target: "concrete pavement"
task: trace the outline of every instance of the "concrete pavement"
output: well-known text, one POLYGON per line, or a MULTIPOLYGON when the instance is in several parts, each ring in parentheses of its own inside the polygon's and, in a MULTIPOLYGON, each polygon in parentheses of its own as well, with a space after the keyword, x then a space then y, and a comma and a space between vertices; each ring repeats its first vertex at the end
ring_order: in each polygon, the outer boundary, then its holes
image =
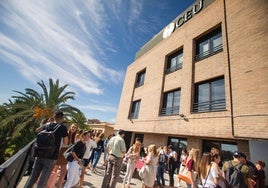
MULTIPOLYGON (((95 173, 94 173, 89 169, 86 170, 85 179, 84 178, 83 188, 101 188, 101 186, 105 171, 105 166, 102 165, 102 160, 103 158, 101 157, 99 162, 96 168, 97 172, 95 173)), ((134 173, 131 184, 131 188, 141 188, 142 186, 141 180, 139 179, 138 174, 139 173, 135 172, 134 173)), ((123 184, 122 184, 124 176, 124 172, 122 170, 116 187, 121 188, 123 188, 123 184)), ((23 188, 27 180, 28 176, 24 176, 21 181, 19 185, 16 187, 20 188, 23 188)), ((168 175, 169 174, 165 173, 165 180, 166 185, 169 185, 168 179, 169 179, 168 175)), ((174 183, 175 186, 178 185, 178 180, 177 175, 174 175, 175 185, 174 183)), ((166 186, 167 188, 169 187, 167 186, 166 186)))

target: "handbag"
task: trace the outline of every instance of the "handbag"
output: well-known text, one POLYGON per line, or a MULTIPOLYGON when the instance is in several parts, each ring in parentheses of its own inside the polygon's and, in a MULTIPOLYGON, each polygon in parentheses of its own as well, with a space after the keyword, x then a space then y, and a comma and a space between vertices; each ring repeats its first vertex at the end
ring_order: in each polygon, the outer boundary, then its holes
POLYGON ((141 179, 144 179, 145 178, 148 173, 149 175, 149 170, 148 165, 143 165, 141 169, 139 171, 139 175, 141 179))
POLYGON ((143 161, 140 159, 139 159, 136 164, 136 168, 137 170, 141 170, 141 169, 144 165, 143 161))
POLYGON ((188 170, 187 166, 185 166, 181 165, 179 171, 178 178, 183 181, 189 184, 191 184, 191 181, 189 177, 188 170))
POLYGON ((68 161, 71 162, 75 159, 74 158, 72 155, 72 150, 74 146, 75 145, 70 145, 72 146, 69 146, 67 150, 63 153, 64 158, 68 161))

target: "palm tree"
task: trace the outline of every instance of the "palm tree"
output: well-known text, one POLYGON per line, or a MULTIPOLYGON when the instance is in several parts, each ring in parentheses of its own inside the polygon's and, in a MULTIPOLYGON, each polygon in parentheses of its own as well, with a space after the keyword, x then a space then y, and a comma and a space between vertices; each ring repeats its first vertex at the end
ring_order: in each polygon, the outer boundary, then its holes
POLYGON ((54 83, 50 77, 49 82, 49 91, 43 81, 37 83, 42 89, 42 93, 38 93, 38 92, 32 89, 28 88, 25 89, 25 93, 17 91, 13 91, 20 94, 11 98, 15 99, 15 103, 10 104, 12 108, 16 113, 13 114, 6 119, 5 118, 4 126, 15 120, 19 119, 21 124, 20 126, 16 126, 16 129, 14 133, 18 133, 21 129, 28 128, 28 126, 32 126, 31 123, 33 121, 38 124, 44 119, 51 117, 56 110, 60 110, 64 112, 67 116, 71 116, 78 112, 82 113, 80 110, 70 105, 65 103, 70 99, 74 100, 75 93, 70 91, 66 92, 64 91, 68 85, 59 86, 59 79, 54 83))
POLYGON ((23 134, 29 133, 35 136, 34 129, 40 124, 42 120, 52 116, 56 110, 60 110, 64 112, 68 119, 74 118, 79 114, 83 114, 80 110, 70 105, 66 104, 69 99, 74 100, 75 93, 70 91, 66 92, 67 85, 60 86, 58 78, 55 83, 50 77, 49 82, 49 89, 42 80, 36 83, 42 88, 42 92, 40 93, 32 89, 28 88, 25 89, 25 93, 18 91, 13 91, 20 95, 12 96, 14 101, 9 100, 10 104, 5 104, 4 108, 8 111, 8 115, 0 119, 0 125, 9 128, 9 134, 13 139, 13 140, 17 137, 22 137, 23 139, 23 134))
POLYGON ((90 129, 90 128, 86 123, 87 120, 83 113, 79 112, 75 112, 77 113, 73 113, 72 116, 71 120, 68 122, 75 123, 76 123, 80 129, 90 129))

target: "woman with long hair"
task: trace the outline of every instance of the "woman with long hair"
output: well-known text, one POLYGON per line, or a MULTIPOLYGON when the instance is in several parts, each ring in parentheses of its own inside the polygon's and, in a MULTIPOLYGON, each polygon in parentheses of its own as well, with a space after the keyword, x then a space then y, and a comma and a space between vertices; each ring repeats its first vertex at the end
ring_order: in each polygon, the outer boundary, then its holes
POLYGON ((217 164, 212 162, 212 154, 208 152, 205 152, 202 157, 199 164, 198 168, 198 172, 200 176, 201 180, 201 183, 203 187, 211 188, 215 188, 218 185, 219 181, 218 182, 219 178, 217 168, 217 164))
POLYGON ((93 149, 94 151, 93 163, 92 168, 92 172, 95 173, 96 171, 96 167, 100 158, 101 154, 104 150, 104 142, 103 137, 104 139, 104 133, 100 133, 98 137, 96 138, 95 139, 96 144, 97 142, 97 147, 93 149))
POLYGON ((59 152, 59 156, 57 161, 54 167, 51 175, 49 180, 47 181, 49 182, 46 187, 47 188, 54 188, 57 176, 57 172, 59 168, 60 170, 60 174, 56 184, 58 188, 62 188, 63 183, 67 172, 67 168, 66 167, 68 162, 63 155, 63 153, 67 150, 69 146, 75 144, 75 136, 78 130, 78 127, 76 123, 73 123, 68 130, 68 145, 62 145, 59 152))
POLYGON ((192 148, 189 152, 189 154, 186 160, 187 176, 189 178, 190 182, 189 183, 185 183, 187 184, 187 188, 196 188, 197 186, 196 178, 197 174, 196 170, 197 172, 198 160, 199 150, 195 148, 192 148))
POLYGON ((139 160, 140 154, 141 143, 140 139, 136 139, 134 144, 129 149, 125 156, 127 160, 127 164, 126 173, 123 180, 123 187, 125 187, 125 184, 127 188, 131 187, 130 186, 130 185, 134 170, 135 170, 137 161, 139 160))
POLYGON ((212 155, 212 161, 214 166, 215 166, 217 173, 219 177, 218 181, 218 185, 222 186, 221 187, 221 188, 225 188, 227 187, 227 183, 226 180, 223 175, 223 171, 221 169, 219 165, 221 161, 221 157, 218 151, 218 153, 213 152, 215 153, 211 153, 212 155))
POLYGON ((86 150, 86 142, 89 140, 90 136, 90 132, 88 131, 84 131, 81 136, 80 140, 77 142, 75 144, 72 150, 71 154, 73 159, 70 161, 68 161, 67 167, 68 171, 67 176, 67 180, 65 184, 64 188, 69 188, 78 184, 79 180, 80 173, 79 170, 82 169, 83 164, 82 161, 83 156, 86 150))
POLYGON ((148 153, 146 157, 142 159, 144 163, 144 165, 147 165, 148 169, 148 170, 145 175, 145 176, 142 180, 142 188, 152 188, 154 185, 155 180, 157 172, 158 155, 156 145, 154 144, 152 144, 148 146, 148 153))

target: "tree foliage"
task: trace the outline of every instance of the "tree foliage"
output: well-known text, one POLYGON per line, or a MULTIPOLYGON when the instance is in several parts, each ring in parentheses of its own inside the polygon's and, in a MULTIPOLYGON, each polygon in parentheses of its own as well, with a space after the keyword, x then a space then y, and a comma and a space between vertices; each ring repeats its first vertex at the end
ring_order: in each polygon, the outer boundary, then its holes
POLYGON ((67 85, 63 85, 61 86, 58 79, 54 82, 50 77, 48 88, 43 81, 37 83, 41 88, 41 92, 34 90, 30 88, 26 88, 24 92, 18 91, 14 91, 16 94, 9 99, 9 103, 5 103, 0 106, 0 139, 1 143, 0 152, 0 161, 1 163, 12 155, 21 148, 31 141, 36 135, 35 130, 40 124, 43 120, 48 118, 52 116, 55 111, 59 110, 63 111, 65 115, 67 120, 75 122, 83 128, 86 121, 84 114, 78 109, 66 103, 70 100, 75 100, 75 93, 70 91, 66 91, 67 85))

